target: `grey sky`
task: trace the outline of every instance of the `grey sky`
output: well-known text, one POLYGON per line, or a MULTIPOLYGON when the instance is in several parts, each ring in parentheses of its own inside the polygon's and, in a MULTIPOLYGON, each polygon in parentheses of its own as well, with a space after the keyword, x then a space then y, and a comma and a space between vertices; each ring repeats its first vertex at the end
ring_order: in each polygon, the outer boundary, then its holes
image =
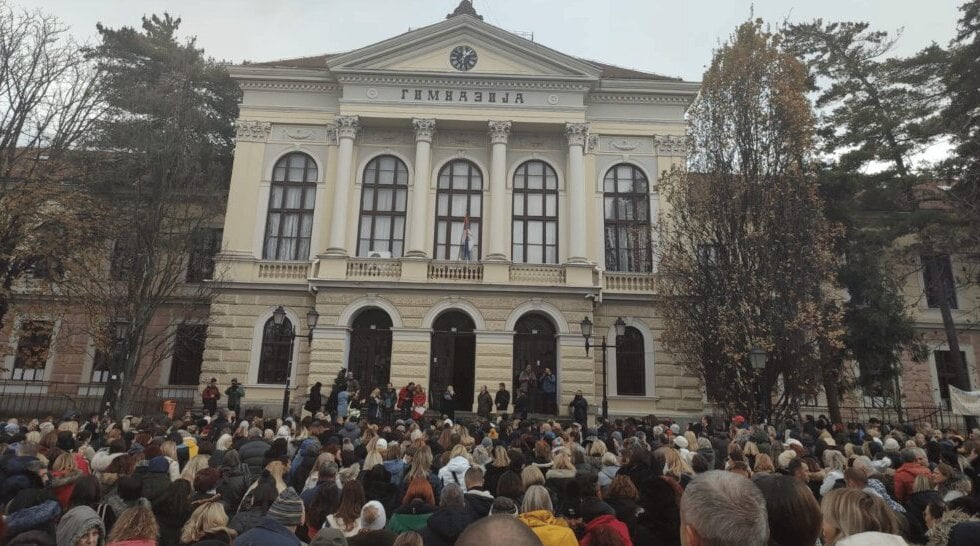
MULTIPOLYGON (((475 6, 487 22, 511 31, 534 32, 534 41, 569 54, 636 69, 699 80, 715 46, 749 15, 752 4, 757 16, 775 24, 787 17, 798 22, 819 17, 829 20, 869 20, 876 28, 893 31, 904 27, 898 53, 911 53, 935 41, 945 45, 954 34, 960 0, 697 0, 475 0, 475 6)), ((350 50, 441 20, 459 3, 454 0, 6 0, 16 6, 37 7, 60 17, 78 37, 94 39, 97 21, 112 27, 138 25, 141 14, 168 11, 183 18, 182 30, 186 36, 197 35, 199 45, 214 57, 238 62, 244 60, 260 61, 350 50)))

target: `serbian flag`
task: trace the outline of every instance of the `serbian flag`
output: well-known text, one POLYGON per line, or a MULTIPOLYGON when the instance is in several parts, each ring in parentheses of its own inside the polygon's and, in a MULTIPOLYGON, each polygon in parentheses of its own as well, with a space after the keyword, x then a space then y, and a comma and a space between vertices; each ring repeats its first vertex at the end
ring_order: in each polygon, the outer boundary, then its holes
POLYGON ((470 239, 471 235, 470 231, 468 215, 467 214, 464 218, 462 239, 461 243, 460 258, 462 260, 471 261, 471 254, 470 239))

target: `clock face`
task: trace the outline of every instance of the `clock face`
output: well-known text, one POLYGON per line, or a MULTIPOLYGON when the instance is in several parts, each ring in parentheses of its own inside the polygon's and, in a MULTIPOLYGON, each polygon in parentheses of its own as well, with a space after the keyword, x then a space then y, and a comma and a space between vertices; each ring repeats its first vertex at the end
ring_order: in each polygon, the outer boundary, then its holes
POLYGON ((458 46, 454 48, 450 54, 450 63, 456 70, 465 71, 471 70, 476 65, 478 57, 476 50, 469 46, 458 46))

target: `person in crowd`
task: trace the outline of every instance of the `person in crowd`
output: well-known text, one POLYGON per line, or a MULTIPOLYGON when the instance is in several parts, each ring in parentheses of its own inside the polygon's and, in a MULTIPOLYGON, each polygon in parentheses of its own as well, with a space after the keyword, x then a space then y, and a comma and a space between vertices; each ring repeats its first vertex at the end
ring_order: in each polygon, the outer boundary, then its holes
POLYGON ((361 510, 366 502, 363 488, 359 482, 352 481, 344 484, 340 497, 339 505, 336 511, 326 517, 326 522, 330 527, 340 529, 347 538, 357 535, 361 528, 361 510))
POLYGON ((308 398, 303 407, 304 411, 311 415, 315 415, 320 412, 323 406, 322 393, 321 394, 322 387, 322 383, 318 381, 311 386, 308 398))
POLYGON ((57 526, 57 545, 62 546, 101 546, 105 544, 106 533, 101 519, 95 511, 86 506, 79 506, 65 512, 57 526))
POLYGON ((209 382, 202 392, 202 399, 204 411, 206 415, 213 416, 217 413, 217 404, 220 399, 221 395, 220 391, 217 385, 217 378, 211 378, 209 382))
POLYGON ((568 406, 570 409, 574 422, 579 424, 583 429, 586 425, 588 412, 588 402, 584 397, 581 390, 577 390, 574 397, 569 403, 568 406))
POLYGON ((382 411, 382 423, 389 426, 394 426, 395 416, 399 399, 398 392, 394 387, 393 384, 389 382, 381 391, 382 411))
POLYGON ((269 508, 265 517, 254 527, 237 538, 233 546, 302 546, 303 542, 296 536, 295 529, 305 523, 305 514, 302 501, 296 491, 290 487, 283 490, 269 508))
POLYGON ((108 536, 107 546, 157 546, 160 529, 149 502, 144 499, 137 505, 124 511, 118 518, 108 536))
POLYGON ((506 414, 511 401, 511 394, 506 388, 505 383, 500 382, 498 386, 498 389, 494 396, 494 403, 498 416, 502 416, 506 414))
POLYGON ((927 465, 928 462, 925 451, 919 448, 907 448, 900 451, 901 465, 895 472, 893 481, 894 487, 895 499, 900 503, 907 503, 912 494, 914 486, 915 478, 920 475, 928 475, 932 473, 927 465))
POLYGON ((243 416, 241 410, 241 402, 245 395, 245 391, 243 386, 239 384, 237 378, 233 378, 229 387, 225 390, 225 394, 227 397, 227 408, 234 413, 236 417, 240 418, 243 416))
POLYGON ((766 546, 769 536, 769 527, 765 500, 760 490, 750 480, 729 472, 709 471, 694 477, 682 495, 680 508, 682 544, 693 546, 724 544, 741 544, 747 546, 766 546))
POLYGON ((769 545, 816 544, 821 532, 821 514, 820 507, 809 488, 803 483, 788 475, 772 473, 763 473, 754 475, 753 482, 759 489, 764 497, 770 532, 769 545))
POLYGON ((587 497, 582 499, 579 513, 584 524, 583 536, 579 542, 579 546, 591 546, 613 542, 622 546, 633 546, 628 527, 617 517, 613 508, 603 501, 596 497, 587 497))
POLYGON ((420 532, 425 546, 450 546, 455 544, 456 540, 469 524, 475 520, 470 512, 466 509, 462 487, 454 483, 450 483, 443 488, 439 506, 426 521, 426 525, 420 532))
POLYGON ((386 511, 379 501, 368 501, 362 509, 360 517, 361 525, 360 532, 347 540, 349 546, 393 546, 398 534, 386 528, 386 511))
POLYGON ((479 418, 489 420, 491 412, 493 411, 493 399, 488 390, 488 386, 484 385, 481 388, 477 398, 477 414, 479 418))
POLYGON ((456 542, 456 546, 540 546, 542 542, 529 527, 510 515, 494 515, 482 519, 469 526, 459 537, 456 542))
POLYGON ((604 493, 616 476, 620 468, 615 453, 608 451, 602 455, 600 470, 598 470, 598 485, 604 493))
POLYGON ((236 535, 235 531, 228 527, 229 520, 223 506, 217 499, 203 501, 195 508, 190 517, 181 530, 180 544, 193 544, 207 540, 218 542, 224 544, 231 544, 236 535))
POLYGON ((266 474, 259 479, 259 484, 242 504, 240 508, 236 506, 236 512, 229 523, 229 527, 240 536, 258 525, 265 516, 268 510, 278 497, 279 493, 271 476, 266 474))
POLYGON ((887 546, 901 546, 908 543, 899 535, 899 523, 893 511, 889 509, 881 498, 861 490, 845 488, 831 490, 821 501, 823 543, 827 546, 856 546, 868 544, 887 546))
POLYGON ((927 527, 925 517, 926 508, 932 503, 939 504, 943 503, 943 499, 934 486, 932 480, 932 474, 919 474, 915 479, 913 486, 913 491, 906 504, 907 509, 906 514, 909 527, 908 537, 910 542, 917 543, 925 543, 927 527))
POLYGON ((160 546, 176 546, 180 544, 182 529, 189 519, 193 511, 190 501, 190 496, 192 491, 191 484, 185 480, 181 479, 174 482, 156 499, 151 500, 151 505, 155 516, 160 527, 160 546))
POLYGON ((545 368, 539 380, 540 387, 545 403, 545 413, 552 415, 557 415, 558 410, 557 401, 557 381, 556 377, 549 368, 545 368))
POLYGON ((537 484, 527 488, 518 519, 530 528, 532 532, 536 535, 544 546, 576 546, 578 542, 573 531, 566 522, 555 517, 551 496, 547 489, 537 484))
POLYGON ((399 533, 410 531, 419 531, 424 528, 428 519, 436 509, 434 492, 428 479, 424 477, 415 477, 408 484, 407 490, 400 505, 392 515, 388 522, 387 527, 394 532, 399 533))
POLYGON ((494 499, 494 497, 484 486, 484 471, 480 468, 475 466, 468 469, 465 474, 465 479, 466 491, 464 494, 464 502, 474 519, 478 519, 488 515, 494 499))
POLYGON ((455 402, 456 394, 453 385, 448 385, 442 396, 442 403, 441 410, 443 414, 451 420, 455 420, 455 402))

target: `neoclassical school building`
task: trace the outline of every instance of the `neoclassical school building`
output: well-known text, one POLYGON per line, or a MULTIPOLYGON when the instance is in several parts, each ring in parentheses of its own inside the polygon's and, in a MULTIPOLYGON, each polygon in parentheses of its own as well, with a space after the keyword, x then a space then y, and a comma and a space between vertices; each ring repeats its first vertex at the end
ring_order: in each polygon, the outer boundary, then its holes
MULTIPOLYGON (((234 376, 246 385, 245 407, 278 408, 288 377, 296 405, 316 380, 328 385, 342 366, 355 372, 364 388, 386 384, 421 383, 434 399, 453 384, 459 410, 474 408, 477 391, 485 384, 493 391, 501 381, 512 391, 522 369, 556 372, 560 407, 580 389, 593 406, 599 406, 605 385, 611 415, 694 415, 705 407, 697 379, 686 375, 660 347, 661 322, 655 309, 651 240, 661 203, 657 178, 686 155, 684 114, 699 84, 572 57, 488 24, 465 1, 443 21, 350 52, 235 66, 230 70, 244 92, 229 200, 202 372, 226 385, 234 376), (598 347, 587 353, 580 324, 587 316, 594 324, 593 347, 608 337, 606 375, 598 347), (287 333, 275 326, 273 311, 284 308, 287 333), (625 334, 617 337, 613 324, 619 316, 626 322, 625 334), (311 330, 308 317, 314 310, 318 320, 311 330)), ((531 411, 544 409, 532 385, 531 411)))

